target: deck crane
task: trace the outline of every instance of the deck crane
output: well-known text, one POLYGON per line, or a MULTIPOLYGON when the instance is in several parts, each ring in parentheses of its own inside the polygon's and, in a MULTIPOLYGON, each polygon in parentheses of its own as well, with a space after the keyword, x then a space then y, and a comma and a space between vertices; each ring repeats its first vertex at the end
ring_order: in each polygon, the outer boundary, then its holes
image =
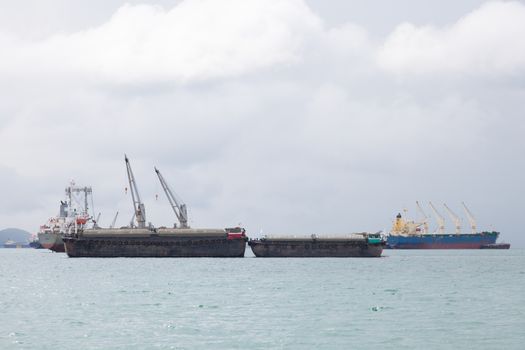
POLYGON ((439 213, 433 205, 432 202, 429 202, 429 204, 436 218, 436 220, 438 224, 438 233, 443 234, 445 233, 445 221, 442 215, 440 214, 439 213))
POLYGON ((169 186, 158 169, 155 167, 155 171, 158 177, 162 187, 178 220, 180 224, 180 228, 189 228, 188 223, 188 218, 186 206, 185 204, 179 204, 177 200, 169 186))
POLYGON ((461 220, 445 203, 444 206, 446 210, 451 218, 455 225, 455 232, 456 234, 460 234, 461 230, 461 220))
POLYGON ((115 216, 114 217, 112 222, 109 228, 114 228, 119 212, 117 211, 115 216))
POLYGON ((472 233, 476 233, 477 229, 476 221, 473 215, 467 207, 463 201, 462 204, 467 215, 467 217, 469 221, 472 233))
POLYGON ((420 204, 417 200, 416 203, 417 206, 419 211, 423 217, 423 223, 424 233, 428 233, 428 228, 429 230, 428 223, 428 217, 425 213, 420 204))
POLYGON ((136 183, 128 158, 125 154, 125 159, 127 171, 128 178, 130 187, 130 190, 132 197, 134 209, 134 215, 138 224, 138 228, 146 228, 146 216, 144 204, 141 201, 139 193, 137 188, 136 183))
POLYGON ((93 224, 93 228, 99 228, 99 224, 98 224, 100 219, 101 213, 99 212, 97 216, 96 220, 94 220, 93 224))

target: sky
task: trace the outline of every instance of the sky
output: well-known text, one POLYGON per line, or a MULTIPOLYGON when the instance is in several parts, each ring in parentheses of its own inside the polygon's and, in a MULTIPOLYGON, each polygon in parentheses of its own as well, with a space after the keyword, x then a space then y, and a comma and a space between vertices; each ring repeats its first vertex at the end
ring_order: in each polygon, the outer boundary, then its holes
MULTIPOLYGON (((525 1, 448 1, 246 0, 106 1, 102 0, 0 1, 0 178, 1 182, 0 219, 3 227, 18 227, 33 232, 57 211, 69 181, 93 187, 95 214, 101 213, 100 224, 107 227, 118 210, 118 225, 127 225, 133 215, 123 154, 129 156, 149 221, 156 226, 169 226, 176 220, 152 167, 157 166, 173 189, 187 206, 192 227, 217 227, 244 226, 252 238, 266 234, 335 233, 388 230, 398 211, 420 220, 414 201, 419 200, 429 216, 431 200, 445 218, 448 231, 453 232, 453 224, 442 207, 445 203, 462 218, 465 232, 470 230, 461 203, 465 202, 474 214, 480 230, 501 230, 503 240, 525 248, 521 217, 524 208, 525 136, 525 1)), ((431 231, 438 226, 432 217, 431 231)))

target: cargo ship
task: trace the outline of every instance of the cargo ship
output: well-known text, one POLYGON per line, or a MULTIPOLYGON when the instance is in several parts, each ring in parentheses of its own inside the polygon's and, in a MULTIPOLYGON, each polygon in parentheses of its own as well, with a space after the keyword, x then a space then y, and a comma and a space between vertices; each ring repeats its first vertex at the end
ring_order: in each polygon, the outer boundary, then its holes
POLYGON ((55 252, 65 252, 64 244, 61 236, 61 232, 59 226, 56 226, 50 222, 41 226, 38 235, 38 241, 42 248, 51 250, 55 252))
POLYGON ((256 257, 380 257, 382 252, 385 241, 377 234, 360 233, 340 236, 312 235, 307 237, 285 236, 266 236, 265 238, 248 240, 248 244, 252 250, 256 257))
POLYGON ((423 211, 420 205, 416 202, 418 207, 424 218, 421 222, 403 220, 401 213, 397 215, 392 228, 386 238, 386 249, 480 249, 489 247, 495 244, 500 234, 498 231, 486 231, 478 232, 474 217, 463 202, 463 205, 469 219, 472 233, 461 233, 461 219, 445 205, 444 205, 451 218, 455 224, 456 233, 445 233, 444 218, 430 202, 430 206, 435 215, 439 226, 436 233, 428 233, 428 217, 423 211))
POLYGON ((29 243, 27 242, 16 242, 10 239, 4 242, 3 247, 4 248, 29 248, 29 243))
POLYGON ((89 222, 93 221, 88 212, 88 199, 92 192, 92 187, 76 186, 73 180, 65 190, 66 200, 60 202, 60 207, 58 215, 49 219, 45 224, 41 226, 37 235, 38 241, 42 248, 48 249, 57 252, 65 252, 65 246, 62 238, 65 233, 77 230, 89 222))
POLYGON ((221 229, 195 229, 189 227, 187 210, 185 204, 180 203, 158 169, 155 169, 156 174, 178 220, 179 224, 174 224, 173 228, 160 227, 156 228, 150 223, 146 226, 146 212, 144 204, 141 200, 133 173, 127 155, 125 160, 132 201, 133 201, 134 214, 129 226, 113 229, 114 221, 110 228, 88 228, 80 227, 71 232, 66 233, 63 237, 66 252, 69 257, 243 257, 245 252, 247 237, 244 229, 240 227, 221 229))

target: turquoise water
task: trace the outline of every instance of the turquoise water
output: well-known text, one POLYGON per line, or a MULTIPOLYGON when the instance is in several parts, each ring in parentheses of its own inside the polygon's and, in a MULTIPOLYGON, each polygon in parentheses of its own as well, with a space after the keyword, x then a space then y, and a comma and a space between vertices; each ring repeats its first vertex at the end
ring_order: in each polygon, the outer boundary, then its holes
POLYGON ((69 259, 63 254, 31 249, 0 249, 0 349, 311 349, 525 349, 525 250, 493 251, 384 251, 385 257, 377 259, 258 259, 253 257, 241 259, 69 259))

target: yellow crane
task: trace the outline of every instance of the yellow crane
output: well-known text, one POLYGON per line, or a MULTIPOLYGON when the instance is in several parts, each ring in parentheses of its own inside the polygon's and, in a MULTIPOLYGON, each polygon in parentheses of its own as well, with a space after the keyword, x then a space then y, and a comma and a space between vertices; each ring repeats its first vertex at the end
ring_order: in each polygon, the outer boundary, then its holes
POLYGON ((470 224, 472 234, 477 232, 477 228, 476 221, 473 215, 467 207, 463 201, 462 204, 468 219, 470 224))
POLYGON ((435 216, 438 226, 437 232, 441 234, 444 234, 445 232, 445 222, 444 218, 437 210, 432 203, 433 202, 429 202, 429 204, 435 216))
POLYGON ((445 204, 443 204, 446 210, 454 223, 455 227, 455 232, 456 234, 460 234, 461 230, 461 220, 458 215, 457 215, 445 204))

